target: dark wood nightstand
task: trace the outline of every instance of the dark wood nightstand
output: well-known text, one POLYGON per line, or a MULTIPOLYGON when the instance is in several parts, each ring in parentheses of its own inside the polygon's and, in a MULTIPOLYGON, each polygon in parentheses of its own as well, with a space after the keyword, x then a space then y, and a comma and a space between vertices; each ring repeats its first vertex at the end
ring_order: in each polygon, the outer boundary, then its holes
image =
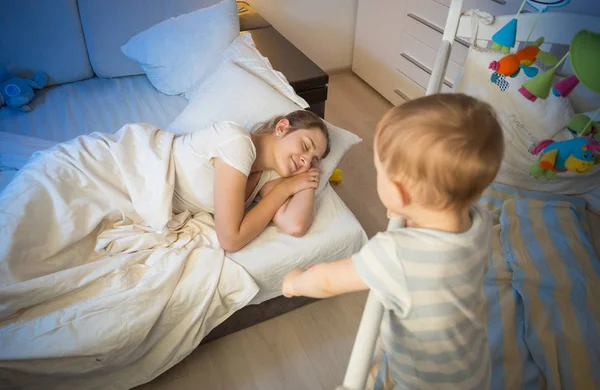
POLYGON ((274 68, 284 74, 298 95, 305 99, 310 106, 310 110, 324 118, 325 108, 325 102, 327 98, 327 85, 329 78, 327 74, 290 42, 272 27, 268 27, 249 31, 252 36, 255 43, 260 52, 269 59, 274 68))
POLYGON ((274 28, 263 18, 245 1, 238 1, 238 6, 241 30, 251 34, 256 45, 260 52, 269 59, 274 68, 284 74, 298 95, 305 99, 310 106, 310 110, 320 116, 324 117, 327 94, 328 75, 274 28))

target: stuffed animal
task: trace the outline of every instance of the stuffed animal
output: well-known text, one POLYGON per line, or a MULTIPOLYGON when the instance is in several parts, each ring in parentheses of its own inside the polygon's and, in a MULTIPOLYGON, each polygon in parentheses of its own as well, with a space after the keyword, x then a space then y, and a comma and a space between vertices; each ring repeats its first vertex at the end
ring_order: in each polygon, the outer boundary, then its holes
POLYGON ((8 71, 4 71, 0 76, 0 108, 4 105, 12 109, 24 112, 28 112, 32 110, 31 106, 28 104, 34 99, 34 93, 33 89, 41 89, 47 84, 47 76, 45 73, 41 72, 36 73, 33 80, 25 79, 17 77, 8 71))
POLYGON ((580 173, 585 173, 591 171, 594 165, 600 163, 600 142, 590 138, 585 137, 581 137, 558 142, 547 140, 542 141, 533 149, 532 154, 537 155, 541 153, 541 158, 538 162, 529 167, 529 171, 531 175, 537 178, 543 176, 550 178, 554 178, 557 172, 564 172, 568 171, 580 173))
MULTIPOLYGON (((528 77, 533 77, 537 75, 538 69, 530 66, 535 62, 536 59, 540 59, 546 66, 554 66, 559 60, 552 54, 547 52, 541 51, 539 46, 544 42, 544 38, 541 37, 530 45, 526 46, 519 50, 514 54, 510 54, 502 58, 498 61, 492 61, 489 66, 490 69, 494 70, 496 75, 501 75, 515 77, 519 74, 522 68, 524 72, 528 77)), ((495 82, 493 74, 492 76, 492 82, 495 82)))
POLYGON ((336 185, 341 183, 342 181, 342 174, 343 174, 342 170, 336 168, 329 179, 329 182, 336 185))

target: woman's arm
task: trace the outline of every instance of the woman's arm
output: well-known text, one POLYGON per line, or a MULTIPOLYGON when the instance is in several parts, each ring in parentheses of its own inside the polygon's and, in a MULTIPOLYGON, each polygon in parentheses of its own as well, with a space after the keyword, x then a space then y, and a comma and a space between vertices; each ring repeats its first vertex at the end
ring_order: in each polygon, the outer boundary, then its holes
MULTIPOLYGON (((314 219, 314 207, 315 189, 310 188, 295 194, 284 203, 274 216, 273 221, 284 233, 297 237, 303 236, 312 224, 314 219)), ((265 184, 261 190, 261 196, 265 196, 283 179, 277 179, 265 184)))
POLYGON ((319 183, 312 180, 314 173, 307 173, 297 176, 292 180, 287 179, 275 185, 256 207, 245 215, 245 190, 248 178, 242 173, 219 159, 215 159, 215 178, 214 187, 215 209, 215 222, 217 235, 222 248, 229 252, 234 252, 239 250, 262 232, 288 198, 297 192, 310 188, 316 188, 319 183))

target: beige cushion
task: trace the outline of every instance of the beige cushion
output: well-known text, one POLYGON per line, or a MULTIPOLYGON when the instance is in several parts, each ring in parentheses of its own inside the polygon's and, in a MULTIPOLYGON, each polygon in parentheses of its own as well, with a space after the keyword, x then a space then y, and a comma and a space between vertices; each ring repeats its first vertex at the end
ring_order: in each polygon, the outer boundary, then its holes
POLYGON ((143 74, 143 71, 139 65, 125 56, 120 49, 131 37, 164 20, 218 3, 220 0, 79 0, 79 10, 92 67, 97 76, 107 78, 143 74))
POLYGON ((54 0, 50 1, 28 0, 2 0, 0 7, 0 63, 6 66, 14 66, 19 71, 24 70, 22 76, 29 77, 36 71, 42 70, 48 74, 50 85, 72 82, 92 77, 93 73, 88 57, 84 38, 80 22, 76 0, 54 0))

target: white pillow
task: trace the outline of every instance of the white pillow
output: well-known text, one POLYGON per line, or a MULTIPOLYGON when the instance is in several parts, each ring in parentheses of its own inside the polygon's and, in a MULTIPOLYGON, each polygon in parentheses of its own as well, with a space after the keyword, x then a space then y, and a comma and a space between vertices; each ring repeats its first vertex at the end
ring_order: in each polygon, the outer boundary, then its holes
MULTIPOLYGON (((232 62, 248 72, 261 79, 292 101, 302 107, 309 107, 305 100, 298 96, 283 74, 273 68, 267 57, 263 56, 257 48, 250 33, 241 33, 229 46, 223 53, 219 62, 215 65, 215 70, 220 67, 222 63, 228 61, 232 62)), ((197 84, 194 89, 187 94, 188 99, 192 98, 196 90, 201 90, 202 86, 197 84)))
POLYGON ((121 49, 127 57, 140 64, 152 84, 160 91, 169 95, 176 95, 188 92, 205 77, 208 71, 220 60, 220 56, 239 33, 239 21, 236 2, 232 0, 225 0, 219 4, 166 20, 132 37, 121 49))
POLYGON ((190 133, 209 126, 214 122, 227 121, 233 121, 250 130, 257 123, 267 120, 273 116, 285 114, 291 111, 308 107, 306 103, 300 106, 284 96, 264 81, 230 61, 224 61, 219 69, 214 73, 192 94, 190 102, 180 115, 168 126, 167 130, 177 134, 190 133))
POLYGON ((499 183, 515 186, 525 189, 563 194, 583 194, 597 187, 600 182, 600 167, 596 166, 592 172, 583 174, 569 172, 558 173, 556 179, 534 178, 529 174, 529 166, 538 161, 538 157, 529 153, 533 146, 543 139, 552 139, 556 141, 572 138, 571 134, 566 130, 566 126, 573 114, 573 110, 568 99, 557 97, 550 93, 547 99, 539 99, 531 103, 517 91, 528 78, 522 72, 515 78, 506 78, 510 88, 503 92, 489 80, 492 73, 488 66, 491 61, 500 59, 506 54, 471 49, 465 62, 462 74, 455 86, 454 92, 467 94, 488 102, 495 108, 505 136, 505 154, 500 171, 495 181, 499 183))
MULTIPOLYGON (((264 81, 230 61, 224 61, 221 67, 204 82, 201 87, 194 92, 193 97, 189 104, 184 110, 166 130, 179 134, 194 132, 209 126, 214 122, 225 121, 231 121, 236 122, 248 129, 252 129, 257 124, 278 115, 282 115, 307 107, 306 102, 301 106, 293 102, 288 98, 280 93, 264 81)), ((319 163, 323 178, 317 191, 321 191, 327 184, 327 180, 331 175, 345 153, 354 145, 362 140, 352 133, 335 126, 328 124, 331 144, 330 154, 319 163)))

